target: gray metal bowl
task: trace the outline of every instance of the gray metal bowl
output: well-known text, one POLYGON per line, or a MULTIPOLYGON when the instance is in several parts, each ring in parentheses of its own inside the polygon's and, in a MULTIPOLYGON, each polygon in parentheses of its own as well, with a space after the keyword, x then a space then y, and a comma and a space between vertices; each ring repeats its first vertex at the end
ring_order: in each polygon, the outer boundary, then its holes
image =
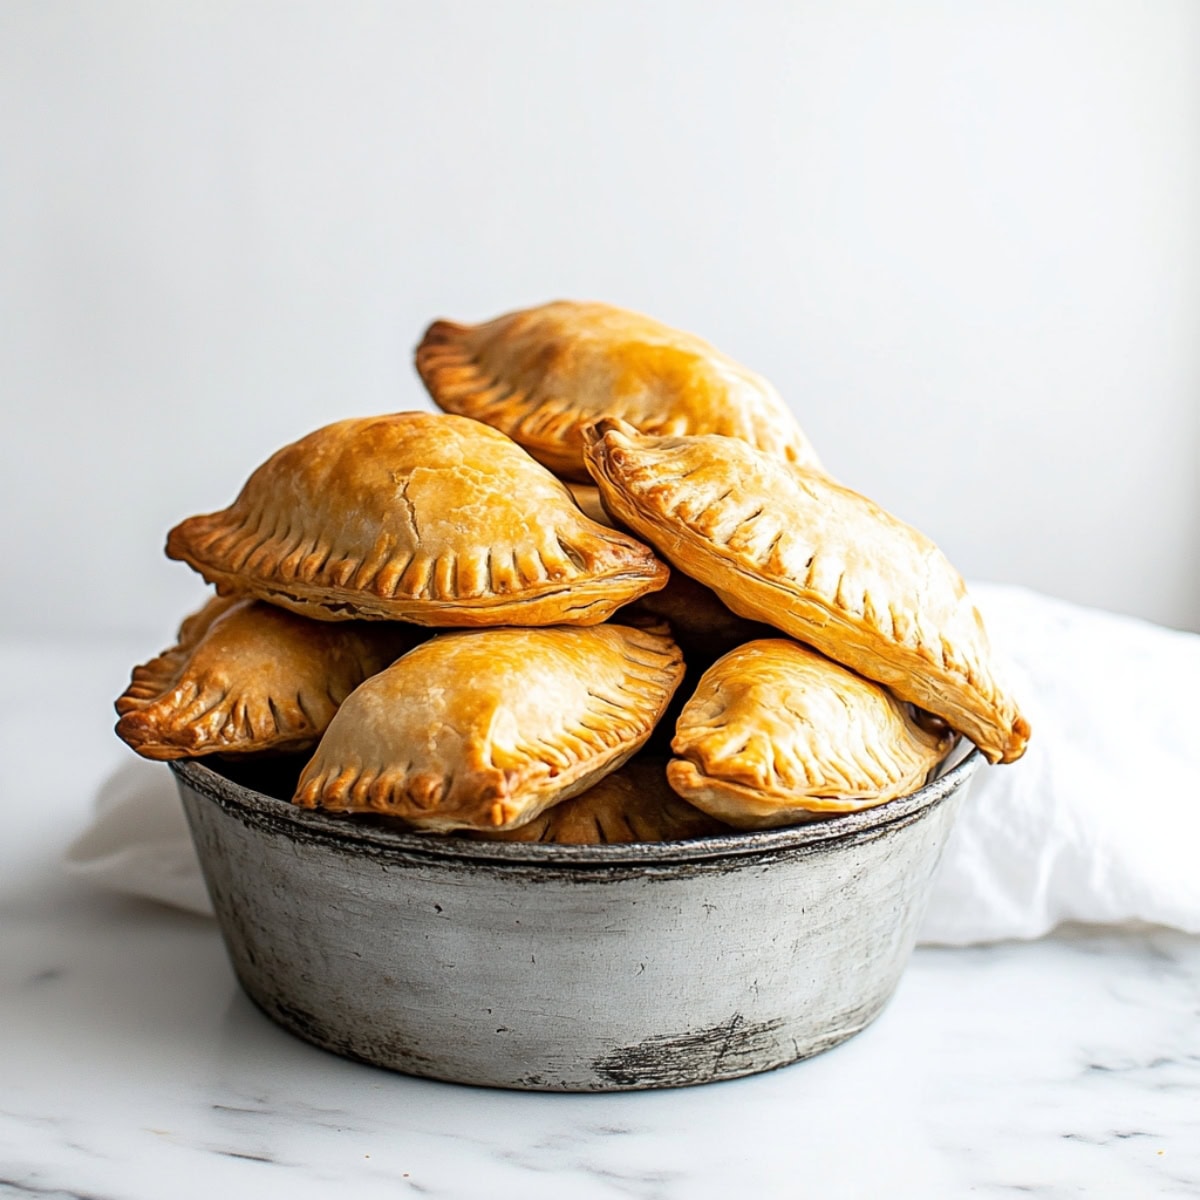
POLYGON ((889 1000, 912 949, 937 863, 980 755, 975 751, 916 793, 877 808, 799 827, 656 845, 584 846, 476 842, 399 832, 376 823, 303 810, 196 762, 172 763, 208 887, 235 971, 247 993, 269 1016, 299 1036, 342 1055, 411 1074, 466 1083, 539 1090, 594 1091, 680 1086, 735 1077, 778 1067, 837 1045, 867 1025, 889 1000))

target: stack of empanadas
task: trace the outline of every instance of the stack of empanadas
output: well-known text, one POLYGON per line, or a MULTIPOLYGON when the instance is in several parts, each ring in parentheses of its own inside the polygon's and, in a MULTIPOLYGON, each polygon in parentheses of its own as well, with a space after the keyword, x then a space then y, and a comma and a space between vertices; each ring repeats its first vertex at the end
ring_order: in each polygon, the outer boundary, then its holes
POLYGON ((192 565, 219 593, 182 625, 177 645, 139 668, 118 703, 118 734, 147 758, 272 755, 292 765, 288 793, 297 805, 389 817, 417 830, 528 841, 656 841, 786 825, 879 804, 923 786, 962 733, 995 762, 1022 754, 1030 728, 996 676, 982 622, 958 574, 928 539, 829 477, 771 384, 695 337, 608 305, 559 302, 472 326, 435 321, 417 349, 417 368, 442 413, 411 412, 342 421, 304 436, 260 465, 228 509, 186 520, 169 533, 167 553, 192 565))

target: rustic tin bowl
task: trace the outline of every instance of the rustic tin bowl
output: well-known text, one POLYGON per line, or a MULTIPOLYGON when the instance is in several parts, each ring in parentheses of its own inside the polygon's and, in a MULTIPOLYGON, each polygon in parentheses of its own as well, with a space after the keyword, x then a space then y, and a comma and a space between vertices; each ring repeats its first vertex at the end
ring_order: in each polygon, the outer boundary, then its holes
POLYGON ((172 763, 207 884, 233 965, 246 992, 273 1019, 300 1036, 337 1053, 411 1074, 467 1083, 537 1090, 596 1091, 678 1086, 731 1078, 780 1066, 833 1047, 866 1026, 890 999, 913 946, 934 871, 980 754, 975 750, 919 792, 877 808, 799 827, 656 845, 577 846, 475 842, 398 832, 379 823, 304 811, 255 787, 252 769, 172 763))

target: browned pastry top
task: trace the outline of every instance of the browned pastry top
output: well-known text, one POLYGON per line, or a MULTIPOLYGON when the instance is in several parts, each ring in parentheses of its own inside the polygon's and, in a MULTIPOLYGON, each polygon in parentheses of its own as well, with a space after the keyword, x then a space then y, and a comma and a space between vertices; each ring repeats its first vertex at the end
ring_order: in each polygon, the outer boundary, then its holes
POLYGON ((176 644, 146 664, 134 668, 129 687, 117 701, 117 734, 142 756, 154 759, 192 757, 216 752, 244 754, 266 750, 298 749, 313 745, 328 726, 341 702, 365 679, 383 669, 424 635, 411 626, 387 623, 319 623, 262 602, 238 597, 215 597, 182 623, 176 644))
POLYGON ((532 819, 552 804, 582 792, 633 754, 646 740, 683 675, 683 663, 677 647, 661 627, 657 631, 608 624, 587 628, 497 629, 443 634, 430 639, 357 689, 342 706, 301 777, 294 799, 299 805, 343 811, 371 811, 398 817, 435 832, 469 828, 509 829, 532 819))
POLYGON ((1011 761, 1023 754, 1030 726, 997 679, 983 622, 960 576, 930 540, 863 497, 816 473, 789 466, 738 440, 716 436, 658 437, 641 434, 623 422, 606 419, 589 430, 588 463, 607 507, 619 521, 658 548, 679 570, 707 585, 738 615, 773 626, 934 714, 971 739, 993 761, 1011 761))
POLYGON ((487 422, 510 436, 563 478, 589 479, 583 459, 583 427, 600 416, 619 416, 645 432, 661 434, 716 433, 743 438, 782 460, 819 468, 815 452, 771 384, 699 338, 642 315, 602 303, 562 301, 508 314, 476 326, 440 320, 429 327, 416 352, 416 366, 435 401, 444 409, 487 422))
POLYGON ((743 828, 765 828, 794 824, 819 815, 867 808, 919 789, 955 742, 947 727, 931 728, 918 723, 908 707, 882 688, 797 642, 776 638, 748 642, 724 656, 706 672, 680 714, 672 747, 677 757, 668 765, 668 781, 681 796, 719 819, 743 828))
POLYGON ((255 471, 229 509, 187 519, 169 533, 167 555, 188 562, 223 592, 247 593, 322 620, 399 619, 432 626, 596 624, 634 598, 664 585, 668 572, 647 548, 630 536, 587 520, 561 483, 505 436, 478 422, 444 414, 404 413, 348 420, 325 427, 280 450, 255 471))

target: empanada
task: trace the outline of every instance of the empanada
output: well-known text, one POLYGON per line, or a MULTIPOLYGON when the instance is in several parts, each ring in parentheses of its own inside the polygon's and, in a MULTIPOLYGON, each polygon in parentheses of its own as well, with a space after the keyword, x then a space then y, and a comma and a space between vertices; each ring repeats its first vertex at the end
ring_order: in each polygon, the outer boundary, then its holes
POLYGON ((316 743, 344 698, 368 677, 382 670, 422 636, 410 626, 377 623, 331 624, 312 621, 254 599, 216 596, 182 623, 176 645, 133 671, 130 685, 116 702, 118 735, 143 757, 162 760, 210 754, 302 749, 316 743))
POLYGON ((606 419, 589 431, 588 462, 608 508, 620 522, 655 545, 680 570, 712 588, 734 613, 770 624, 937 716, 971 739, 991 761, 1011 761, 1023 754, 1030 726, 994 676, 984 626, 960 576, 931 541, 863 497, 818 474, 787 466, 735 439, 716 437, 655 437, 641 434, 623 422, 606 419))
POLYGON ((673 641, 663 632, 608 624, 590 628, 500 629, 445 634, 431 639, 361 686, 344 704, 300 778, 294 798, 297 804, 340 811, 367 811, 394 816, 433 832, 475 827, 507 830, 533 818, 547 807, 579 793, 630 757, 646 740, 683 675, 682 658, 673 641))
POLYGON ((344 421, 322 428, 277 452, 253 473, 230 509, 186 520, 170 532, 166 553, 193 566, 222 592, 248 593, 321 620, 398 619, 433 626, 596 624, 627 602, 666 583, 667 569, 635 538, 591 522, 577 509, 565 487, 503 434, 467 418, 414 412, 344 421))
POLYGON ((430 325, 416 351, 416 367, 436 403, 445 410, 482 420, 506 433, 557 474, 586 481, 582 430, 593 419, 608 415, 621 417, 643 431, 659 434, 714 433, 740 437, 784 461, 819 467, 815 453, 772 385, 700 339, 639 314, 604 304, 559 301, 472 326, 441 320, 430 325))
POLYGON ((746 643, 723 657, 706 672, 680 715, 671 747, 677 756, 666 768, 669 785, 683 798, 722 821, 741 828, 769 828, 799 823, 820 815, 867 808, 919 789, 952 747, 954 738, 941 722, 919 724, 908 708, 883 689, 798 643, 776 638, 746 643))
POLYGON ((474 831, 468 836, 481 840, 570 844, 625 844, 687 840, 730 831, 726 825, 679 798, 667 784, 663 762, 634 759, 578 796, 554 805, 526 824, 505 832, 474 831))

